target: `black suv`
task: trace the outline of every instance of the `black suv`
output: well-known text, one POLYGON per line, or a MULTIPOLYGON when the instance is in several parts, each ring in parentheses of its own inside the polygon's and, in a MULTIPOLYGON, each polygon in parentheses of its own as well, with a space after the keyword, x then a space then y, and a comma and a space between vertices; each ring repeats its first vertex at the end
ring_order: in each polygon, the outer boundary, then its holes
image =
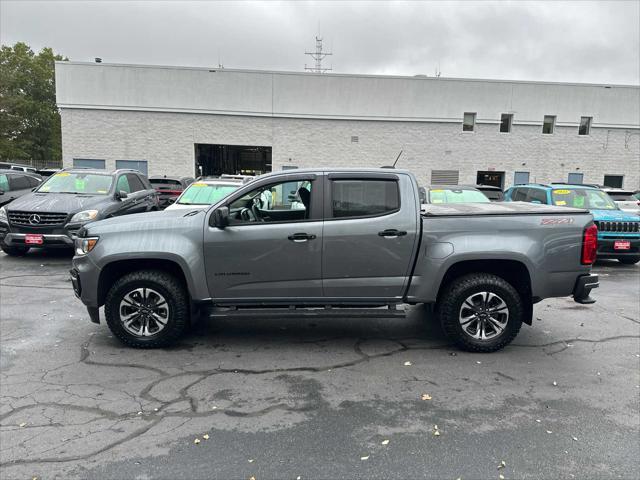
POLYGON ((120 169, 113 171, 74 168, 63 170, 51 176, 32 192, 17 199, 0 209, 0 246, 4 252, 10 255, 24 255, 30 247, 53 248, 72 248, 77 230, 88 222, 121 215, 159 210, 157 194, 145 176, 136 170, 126 170, 120 169))
POLYGON ((40 177, 34 174, 20 172, 13 170, 8 170, 0 169, 0 207, 22 196, 30 193, 35 187, 39 186, 42 181, 40 177))

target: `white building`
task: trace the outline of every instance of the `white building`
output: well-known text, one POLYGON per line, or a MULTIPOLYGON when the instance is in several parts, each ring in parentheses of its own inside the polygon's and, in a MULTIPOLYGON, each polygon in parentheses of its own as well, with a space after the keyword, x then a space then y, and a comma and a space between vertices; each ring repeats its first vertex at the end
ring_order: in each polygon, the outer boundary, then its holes
POLYGON ((530 82, 440 78, 299 73, 73 62, 56 62, 57 102, 62 115, 63 166, 136 167, 150 174, 186 175, 261 172, 286 168, 328 166, 372 167, 392 164, 402 149, 398 166, 412 170, 423 184, 440 182, 493 183, 507 187, 514 183, 566 181, 640 187, 640 88, 636 86, 530 82))

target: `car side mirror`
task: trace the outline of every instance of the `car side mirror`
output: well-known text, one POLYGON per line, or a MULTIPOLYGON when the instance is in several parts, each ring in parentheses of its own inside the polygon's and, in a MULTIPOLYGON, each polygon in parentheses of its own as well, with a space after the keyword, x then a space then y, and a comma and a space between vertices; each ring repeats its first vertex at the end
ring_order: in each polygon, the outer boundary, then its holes
POLYGON ((126 199, 128 195, 125 191, 121 190, 116 192, 115 197, 116 199, 121 200, 126 199))
POLYGON ((221 206, 214 211, 210 218, 210 225, 220 229, 224 229, 229 223, 229 208, 226 206, 221 206))

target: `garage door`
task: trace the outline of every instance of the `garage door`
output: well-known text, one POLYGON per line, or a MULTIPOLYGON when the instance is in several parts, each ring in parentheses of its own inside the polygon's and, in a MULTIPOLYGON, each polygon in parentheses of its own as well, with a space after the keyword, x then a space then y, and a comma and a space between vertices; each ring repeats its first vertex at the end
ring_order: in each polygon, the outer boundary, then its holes
POLYGON ((77 168, 105 169, 105 160, 95 159, 87 159, 73 158, 73 166, 77 168))
POLYGON ((116 160, 116 169, 134 169, 139 171, 145 175, 149 174, 148 173, 147 165, 147 161, 135 160, 116 160))
POLYGON ((431 185, 457 185, 459 180, 459 170, 431 170, 431 185))

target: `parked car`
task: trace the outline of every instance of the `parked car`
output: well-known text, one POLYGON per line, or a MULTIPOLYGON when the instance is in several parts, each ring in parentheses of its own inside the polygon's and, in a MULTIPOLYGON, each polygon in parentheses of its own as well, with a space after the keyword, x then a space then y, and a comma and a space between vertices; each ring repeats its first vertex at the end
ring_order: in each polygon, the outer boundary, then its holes
POLYGON ((0 246, 5 253, 15 256, 25 254, 31 247, 52 248, 72 248, 77 231, 85 224, 100 219, 129 214, 158 210, 158 202, 156 193, 145 176, 136 170, 121 169, 113 171, 82 169, 67 169, 54 174, 41 184, 34 191, 22 196, 0 209, 0 246))
POLYGON ((15 170, 4 170, 0 170, 0 206, 5 205, 19 197, 29 193, 42 182, 42 179, 35 175, 19 172, 15 170))
POLYGON ((596 228, 587 210, 516 203, 458 204, 432 205, 428 214, 420 215, 418 186, 411 172, 385 169, 353 170, 285 170, 260 176, 219 201, 207 210, 194 211, 175 210, 93 222, 79 231, 71 276, 74 291, 87 307, 91 321, 100 322, 99 307, 104 305, 106 322, 116 337, 129 346, 143 348, 166 346, 179 339, 189 324, 195 307, 214 316, 320 316, 324 315, 393 317, 403 315, 397 304, 431 303, 447 335, 463 349, 480 352, 496 351, 513 341, 523 323, 532 324, 533 304, 545 298, 572 296, 577 303, 594 303, 589 291, 598 286, 598 277, 590 273, 596 250, 596 228), (305 208, 292 208, 285 197, 296 187, 305 208), (259 208, 264 191, 275 199, 270 209, 259 208))
POLYGON ((194 182, 194 178, 190 177, 170 176, 164 175, 162 176, 153 176, 149 178, 149 180, 154 189, 158 192, 159 205, 161 209, 163 209, 174 203, 187 187, 194 182))
POLYGON ((615 202, 621 210, 637 215, 640 215, 640 200, 636 196, 636 192, 630 190, 626 190, 615 188, 604 187, 602 190, 608 194, 615 202))
POLYGON ((591 185, 571 184, 528 184, 513 186, 505 192, 505 201, 521 201, 534 203, 587 209, 593 214, 595 223, 598 228, 598 258, 614 258, 625 264, 634 264, 640 262, 640 216, 621 210, 615 202, 601 189, 591 185))
POLYGON ((491 201, 503 201, 504 197, 503 191, 500 187, 489 185, 477 185, 476 188, 484 194, 491 201))
POLYGON ((0 169, 19 171, 27 173, 36 174, 37 172, 35 168, 28 165, 14 163, 0 162, 0 169))
POLYGON ((432 185, 426 189, 426 203, 429 204, 467 203, 488 203, 490 200, 485 194, 475 187, 460 185, 432 185))
POLYGON ((242 186, 243 182, 239 180, 216 178, 203 178, 193 183, 187 187, 174 203, 172 203, 166 210, 185 209, 193 210, 206 208, 222 199, 242 186))

